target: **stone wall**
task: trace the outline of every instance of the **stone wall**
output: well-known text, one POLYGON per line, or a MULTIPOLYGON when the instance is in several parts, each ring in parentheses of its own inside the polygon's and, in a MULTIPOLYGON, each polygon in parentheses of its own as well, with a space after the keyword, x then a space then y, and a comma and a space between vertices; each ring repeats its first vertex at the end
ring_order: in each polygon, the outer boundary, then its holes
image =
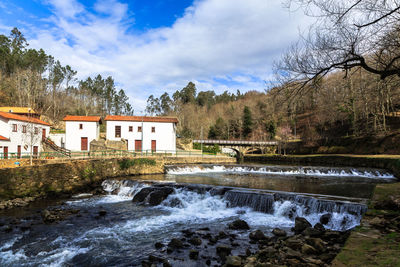
POLYGON ((279 155, 246 155, 244 158, 245 162, 265 163, 274 164, 278 163, 287 164, 294 164, 330 166, 344 166, 357 167, 376 168, 385 169, 393 174, 398 178, 400 178, 400 157, 392 156, 368 156, 324 155, 306 155, 302 156, 296 155, 289 155, 285 156, 279 155))
POLYGON ((133 175, 152 174, 160 174, 164 173, 164 166, 167 164, 210 163, 232 163, 236 159, 225 157, 208 158, 182 157, 156 157, 158 158, 134 159, 125 159, 121 158, 117 159, 72 160, 65 162, 56 162, 52 163, 49 160, 47 164, 36 166, 26 166, 15 168, 8 168, 0 169, 0 200, 7 200, 17 198, 34 197, 38 197, 62 193, 72 193, 96 187, 105 179, 113 177, 133 175), (127 162, 130 164, 122 164, 127 162))

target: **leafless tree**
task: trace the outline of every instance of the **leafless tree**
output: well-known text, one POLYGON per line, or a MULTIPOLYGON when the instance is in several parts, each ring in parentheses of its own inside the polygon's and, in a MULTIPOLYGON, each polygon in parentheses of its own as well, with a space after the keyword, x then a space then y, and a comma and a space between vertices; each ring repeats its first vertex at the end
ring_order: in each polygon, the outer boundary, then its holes
POLYGON ((285 5, 290 9, 302 9, 306 15, 314 17, 316 21, 309 29, 305 36, 301 36, 300 40, 287 51, 280 62, 276 64, 276 70, 280 77, 284 77, 286 82, 291 81, 298 81, 301 88, 308 84, 317 77, 323 76, 335 70, 344 70, 346 75, 350 69, 357 67, 379 76, 382 80, 392 76, 400 76, 400 0, 286 0, 285 5))

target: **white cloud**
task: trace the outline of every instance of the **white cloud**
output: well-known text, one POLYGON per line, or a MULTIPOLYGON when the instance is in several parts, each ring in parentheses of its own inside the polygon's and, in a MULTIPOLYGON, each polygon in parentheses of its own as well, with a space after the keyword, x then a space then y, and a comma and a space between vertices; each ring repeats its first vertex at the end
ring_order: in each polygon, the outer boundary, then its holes
POLYGON ((263 82, 255 82, 251 76, 261 80, 270 75, 272 62, 278 58, 288 45, 298 37, 298 30, 310 22, 302 14, 290 13, 282 7, 280 1, 250 0, 211 0, 195 1, 193 5, 185 10, 185 14, 170 27, 152 29, 138 35, 127 30, 135 23, 129 14, 128 6, 115 0, 100 0, 93 6, 97 13, 92 13, 77 1, 48 0, 55 15, 50 18, 53 28, 37 30, 37 35, 28 42, 34 47, 43 48, 62 62, 70 65, 77 70, 81 78, 99 73, 103 75, 112 75, 128 93, 134 105, 135 110, 143 109, 147 98, 150 94, 159 95, 166 90, 171 93, 185 86, 188 81, 197 81, 197 87, 204 90, 215 89, 219 92, 229 89, 225 84, 216 82, 214 78, 227 77, 240 85, 233 87, 234 93, 238 89, 245 90, 266 88, 263 82))

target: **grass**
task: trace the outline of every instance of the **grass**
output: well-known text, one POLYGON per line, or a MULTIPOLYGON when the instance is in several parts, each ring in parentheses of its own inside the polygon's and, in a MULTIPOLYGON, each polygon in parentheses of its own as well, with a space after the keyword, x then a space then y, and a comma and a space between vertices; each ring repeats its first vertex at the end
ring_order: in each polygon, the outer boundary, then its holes
MULTIPOLYGON (((365 223, 361 226, 358 226, 351 234, 344 247, 334 260, 332 266, 396 266, 400 267, 400 233, 394 232, 384 234, 369 226, 370 225, 365 223)), ((387 199, 391 196, 400 194, 400 183, 395 183, 393 184, 385 184, 377 185, 368 211, 365 215, 363 219, 364 222, 373 218, 379 215, 400 215, 400 211, 396 210, 383 210, 375 209, 373 206, 376 201, 383 201, 387 199)))

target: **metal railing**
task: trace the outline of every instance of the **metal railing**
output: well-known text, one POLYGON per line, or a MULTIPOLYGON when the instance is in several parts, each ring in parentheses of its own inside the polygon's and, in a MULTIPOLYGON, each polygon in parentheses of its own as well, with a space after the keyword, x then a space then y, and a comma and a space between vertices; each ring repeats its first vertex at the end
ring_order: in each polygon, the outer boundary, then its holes
MULTIPOLYGON (((71 151, 69 156, 64 153, 56 151, 52 152, 39 152, 33 155, 33 159, 94 159, 126 157, 147 157, 152 156, 156 157, 160 156, 179 157, 213 157, 224 156, 222 157, 230 156, 229 154, 217 153, 208 153, 199 151, 167 150, 159 150, 155 151, 149 150, 136 151, 120 150, 114 150, 112 151, 109 150, 105 151, 71 151)), ((0 153, 0 160, 5 159, 29 159, 31 154, 30 152, 14 153, 0 153)))
POLYGON ((243 145, 247 146, 251 145, 270 146, 272 145, 273 146, 277 145, 279 143, 276 141, 254 141, 236 140, 193 140, 193 143, 206 144, 206 145, 210 144, 227 145, 236 145, 238 146, 243 145))

